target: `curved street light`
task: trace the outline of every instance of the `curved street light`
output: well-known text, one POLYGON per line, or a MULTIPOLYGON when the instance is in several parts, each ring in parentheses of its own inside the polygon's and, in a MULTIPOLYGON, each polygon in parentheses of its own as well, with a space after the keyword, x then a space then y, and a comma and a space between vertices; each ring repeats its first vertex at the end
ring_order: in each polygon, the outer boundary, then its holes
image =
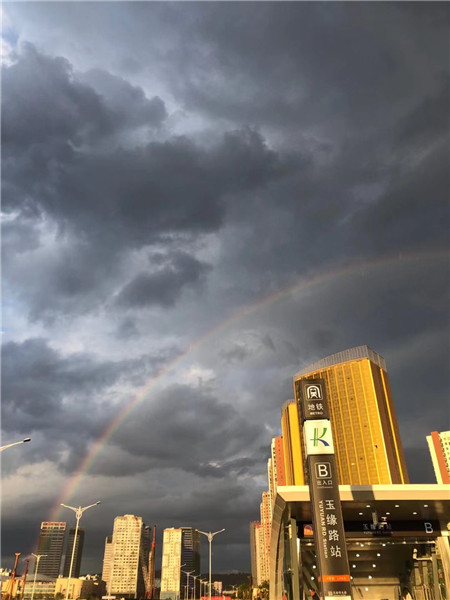
POLYGON ((24 439, 19 441, 8 444, 0 447, 0 452, 1 452, 13 446, 31 441, 31 438, 24 438, 24 439))
POLYGON ((36 560, 35 565, 35 570, 33 584, 31 598, 31 600, 33 600, 34 596, 36 581, 40 559, 47 556, 48 555, 42 554, 38 554, 32 553, 32 556, 34 556, 36 560))
POLYGON ((102 502, 98 501, 99 502, 83 507, 79 506, 78 508, 67 505, 61 503, 61 506, 68 508, 74 511, 76 516, 76 525, 74 537, 73 544, 71 559, 67 584, 66 595, 65 600, 68 600, 70 587, 70 582, 71 578, 75 552, 75 548, 77 543, 77 534, 79 526, 79 522, 83 513, 88 509, 97 506, 102 502))
POLYGON ((226 530, 224 528, 220 530, 215 532, 204 532, 200 530, 196 529, 196 531, 206 536, 208 540, 209 544, 209 600, 211 600, 211 578, 212 574, 211 565, 211 551, 212 541, 215 535, 221 533, 226 530))
POLYGON ((192 576, 194 580, 194 587, 193 600, 196 600, 196 581, 200 576, 200 574, 197 574, 192 576))
POLYGON ((190 574, 195 572, 195 570, 193 570, 189 572, 184 571, 180 571, 186 574, 185 575, 187 576, 186 588, 187 586, 187 600, 189 600, 189 576, 190 574))

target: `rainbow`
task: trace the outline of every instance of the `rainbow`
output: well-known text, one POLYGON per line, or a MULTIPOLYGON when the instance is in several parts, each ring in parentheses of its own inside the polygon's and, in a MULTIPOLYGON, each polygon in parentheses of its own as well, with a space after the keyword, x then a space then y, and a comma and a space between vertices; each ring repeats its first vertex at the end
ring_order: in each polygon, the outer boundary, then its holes
POLYGON ((261 309, 274 304, 290 295, 298 293, 345 276, 350 276, 360 271, 365 275, 367 270, 392 264, 400 264, 448 258, 449 254, 447 250, 426 253, 405 255, 401 254, 394 257, 385 257, 381 259, 364 263, 353 262, 338 270, 327 271, 288 286, 245 307, 216 325, 194 341, 172 361, 167 364, 156 376, 152 378, 135 394, 133 398, 111 422, 98 439, 94 442, 78 468, 72 476, 60 495, 49 520, 54 521, 59 520, 58 516, 61 511, 60 504, 65 503, 73 496, 90 467, 104 446, 130 414, 143 403, 159 381, 175 370, 182 362, 188 356, 219 333, 245 318, 261 309))

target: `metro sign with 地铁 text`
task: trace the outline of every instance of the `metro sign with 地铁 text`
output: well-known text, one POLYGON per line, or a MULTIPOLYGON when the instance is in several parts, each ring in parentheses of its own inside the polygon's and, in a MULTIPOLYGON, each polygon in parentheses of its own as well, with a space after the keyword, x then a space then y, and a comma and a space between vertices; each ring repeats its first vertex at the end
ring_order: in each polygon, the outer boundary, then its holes
POLYGON ((331 424, 324 379, 301 380, 300 399, 300 414, 303 425, 303 435, 309 480, 309 486, 313 517, 314 539, 320 576, 319 580, 324 600, 351 600, 350 572, 346 547, 344 525, 340 500, 331 424))

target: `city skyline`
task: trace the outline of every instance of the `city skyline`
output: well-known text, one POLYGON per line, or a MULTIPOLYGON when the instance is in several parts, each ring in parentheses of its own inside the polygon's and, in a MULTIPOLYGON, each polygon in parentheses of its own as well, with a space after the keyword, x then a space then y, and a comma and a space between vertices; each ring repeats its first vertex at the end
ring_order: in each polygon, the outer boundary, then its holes
POLYGON ((82 572, 100 572, 105 540, 116 515, 133 514, 156 526, 159 551, 165 527, 189 526, 205 531, 227 530, 214 541, 213 571, 250 570, 248 523, 257 519, 261 494, 266 491, 271 439, 280 435, 280 408, 294 397, 293 376, 307 365, 346 349, 366 344, 385 358, 411 483, 435 481, 426 439, 430 432, 448 429, 449 297, 448 248, 448 6, 444 3, 137 3, 3 2, 2 141, 2 292, 3 296, 2 443, 32 437, 32 441, 2 453, 2 565, 10 566, 16 552, 35 551, 41 521, 67 521, 67 530, 75 526, 75 516, 60 509, 60 502, 76 506, 101 500, 102 504, 82 517, 85 533, 82 572))

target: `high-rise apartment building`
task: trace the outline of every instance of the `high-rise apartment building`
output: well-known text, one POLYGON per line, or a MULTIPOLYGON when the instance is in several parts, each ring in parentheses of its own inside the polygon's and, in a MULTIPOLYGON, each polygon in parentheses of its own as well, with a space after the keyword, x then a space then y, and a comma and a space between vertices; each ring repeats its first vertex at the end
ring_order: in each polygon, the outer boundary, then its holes
POLYGON ((285 486, 286 484, 285 465, 284 458, 283 439, 281 435, 277 437, 272 439, 271 446, 271 456, 272 478, 273 485, 274 491, 274 496, 276 495, 276 491, 278 486, 285 486))
MULTIPOLYGON (((360 346, 330 356, 303 369, 294 376, 294 386, 297 404, 301 395, 301 381, 307 379, 322 378, 325 382, 328 397, 338 473, 340 484, 396 484, 409 483, 408 475, 384 358, 366 346, 360 346)), ((302 465, 302 476, 304 481, 303 448, 302 430, 299 426, 300 441, 300 457, 294 450, 294 443, 289 451, 285 453, 285 459, 289 466, 286 471, 295 471, 300 461, 302 465)))
POLYGON ((162 563, 161 576, 161 598, 172 598, 175 600, 180 597, 181 589, 181 569, 182 537, 182 532, 181 528, 166 528, 163 533, 162 563))
POLYGON ((258 536, 259 534, 260 539, 258 539, 259 547, 262 552, 262 556, 260 560, 261 564, 261 577, 262 581, 268 581, 269 577, 269 571, 270 565, 269 561, 270 553, 270 542, 272 522, 272 508, 270 500, 270 492, 262 492, 262 501, 260 505, 260 520, 261 526, 258 536))
POLYGON ((438 432, 434 431, 426 438, 427 440, 433 465, 436 477, 437 483, 444 484, 450 483, 450 431, 438 432))
POLYGON ((105 540, 105 545, 103 562, 102 573, 102 579, 106 584, 106 588, 108 595, 110 594, 109 589, 109 582, 111 574, 112 560, 113 551, 112 536, 107 536, 105 540))
MULTIPOLYGON (((162 562, 161 583, 161 598, 182 598, 186 597, 187 577, 185 573, 191 572, 196 575, 200 574, 200 535, 196 530, 191 527, 182 527, 180 528, 168 528, 164 530, 163 537, 162 562)), ((194 581, 193 577, 189 577, 189 589, 193 590, 194 581)), ((189 596, 193 593, 190 591, 189 596)))
POLYGON ((268 489, 269 495, 269 499, 270 503, 271 511, 273 510, 273 505, 275 498, 276 491, 275 490, 275 486, 273 469, 273 465, 272 458, 269 458, 267 462, 268 489))
POLYGON ((55 579, 59 576, 66 529, 66 522, 42 522, 38 544, 37 554, 43 555, 39 563, 39 574, 47 576, 55 579))
POLYGON ((147 577, 150 541, 150 530, 145 525, 141 517, 129 514, 122 516, 117 516, 114 520, 114 527, 111 545, 107 542, 105 546, 105 555, 104 564, 110 562, 109 577, 107 581, 108 593, 124 598, 136 598, 143 597, 145 593, 145 585, 147 577))
POLYGON ((268 559, 269 559, 265 542, 265 534, 264 529, 260 521, 252 521, 250 524, 250 545, 252 577, 252 582, 254 587, 261 585, 263 581, 268 580, 269 576, 269 568, 268 559))
MULTIPOLYGON (((78 578, 80 574, 82 555, 84 543, 84 539, 85 533, 83 528, 79 528, 77 532, 77 538, 75 544, 75 550, 72 568, 71 577, 78 578)), ((68 537, 65 555, 63 571, 63 577, 69 577, 70 566, 75 536, 75 528, 69 528, 68 537)))

